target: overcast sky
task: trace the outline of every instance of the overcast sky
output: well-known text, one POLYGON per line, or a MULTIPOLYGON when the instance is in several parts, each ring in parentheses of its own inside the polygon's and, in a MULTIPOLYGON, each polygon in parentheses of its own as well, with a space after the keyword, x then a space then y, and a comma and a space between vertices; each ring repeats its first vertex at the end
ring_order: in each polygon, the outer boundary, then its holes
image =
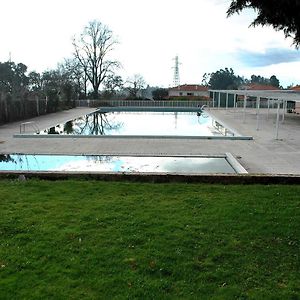
POLYGON ((174 58, 177 54, 181 63, 179 67, 180 83, 201 83, 203 74, 216 71, 221 68, 232 67, 237 75, 248 77, 253 74, 268 77, 275 74, 283 86, 300 83, 300 52, 293 48, 291 39, 285 39, 282 32, 277 32, 269 27, 264 28, 260 27, 248 28, 256 13, 250 10, 226 19, 226 11, 231 1, 227 0, 111 0, 41 0, 10 0, 1 2, 0 35, 0 62, 8 61, 10 52, 12 61, 25 63, 30 71, 35 70, 41 72, 56 67, 58 63, 72 56, 72 37, 81 33, 88 22, 97 19, 110 28, 119 42, 114 52, 114 57, 121 62, 123 68, 118 72, 125 79, 136 74, 141 74, 149 85, 167 87, 173 84, 174 58))

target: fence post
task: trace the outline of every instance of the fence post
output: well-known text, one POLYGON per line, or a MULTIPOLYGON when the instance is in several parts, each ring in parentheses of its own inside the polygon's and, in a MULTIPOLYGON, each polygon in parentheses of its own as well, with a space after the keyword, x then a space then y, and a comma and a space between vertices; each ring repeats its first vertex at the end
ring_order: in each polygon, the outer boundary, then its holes
POLYGON ((286 100, 283 100, 283 104, 282 107, 283 105, 282 110, 282 120, 281 120, 283 124, 285 117, 285 113, 287 104, 286 100))
POLYGON ((35 95, 36 104, 36 108, 37 116, 41 115, 39 113, 39 99, 37 95, 35 95))
POLYGON ((256 98, 257 104, 256 102, 257 106, 256 104, 257 107, 256 108, 257 120, 257 124, 256 129, 258 132, 259 128, 259 116, 260 106, 260 102, 261 98, 259 97, 256 98))
POLYGON ((228 107, 228 99, 229 95, 230 94, 226 93, 226 101, 225 108, 227 111, 228 107))
POLYGON ((47 114, 48 98, 48 96, 46 96, 45 101, 45 114, 47 114))
POLYGON ((279 127, 279 123, 280 107, 280 101, 281 100, 277 99, 277 108, 276 123, 276 130, 275 139, 278 140, 279 127))
POLYGON ((246 115, 247 100, 247 94, 248 93, 244 94, 244 100, 243 115, 243 123, 245 123, 246 115))

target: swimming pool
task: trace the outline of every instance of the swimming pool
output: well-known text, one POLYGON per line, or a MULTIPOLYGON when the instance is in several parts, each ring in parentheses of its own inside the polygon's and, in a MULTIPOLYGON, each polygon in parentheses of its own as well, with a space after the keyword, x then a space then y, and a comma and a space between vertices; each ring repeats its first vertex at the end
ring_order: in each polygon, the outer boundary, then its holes
POLYGON ((0 171, 41 171, 64 172, 91 172, 114 173, 155 173, 188 174, 222 174, 245 173, 245 171, 239 163, 228 153, 226 155, 204 156, 144 156, 88 155, 52 155, 12 154, 0 154, 0 171))
POLYGON ((111 111, 107 112, 97 111, 93 113, 44 130, 38 134, 42 135, 46 134, 92 136, 176 136, 235 136, 230 130, 222 130, 221 126, 217 127, 215 122, 206 112, 198 116, 196 112, 159 112, 137 111, 133 112, 125 111, 111 111))
MULTIPOLYGON (((210 116, 207 112, 200 113, 195 110, 191 111, 141 111, 137 110, 133 111, 129 111, 118 108, 102 108, 90 114, 41 130, 33 136, 38 137, 129 137, 178 137, 201 138, 221 138, 244 139, 249 139, 249 137, 244 137, 237 132, 225 126, 219 121, 210 116)), ((14 135, 18 137, 23 136, 28 136, 26 133, 21 135, 14 135)))

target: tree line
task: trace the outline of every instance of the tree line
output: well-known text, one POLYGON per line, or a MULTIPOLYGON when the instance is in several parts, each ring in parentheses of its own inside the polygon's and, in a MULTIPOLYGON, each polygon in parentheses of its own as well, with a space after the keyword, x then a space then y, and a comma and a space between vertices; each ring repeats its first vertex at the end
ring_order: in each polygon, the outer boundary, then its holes
MULTIPOLYGON (((124 83, 120 76, 110 72, 105 75, 100 75, 104 78, 102 82, 103 88, 101 94, 99 91, 100 77, 98 77, 98 81, 94 78, 95 84, 92 89, 88 89, 88 78, 76 59, 66 59, 63 63, 59 64, 57 68, 53 70, 48 70, 40 74, 34 71, 27 74, 27 66, 21 63, 8 62, 0 63, 0 122, 2 123, 35 116, 41 114, 55 112, 59 110, 74 107, 76 99, 115 99, 139 99, 152 98, 155 100, 164 100, 168 99, 168 89, 164 88, 149 88, 145 89, 145 81, 141 75, 135 75, 124 83), (147 89, 149 91, 147 96, 146 94, 147 89)), ((244 85, 255 83, 260 84, 265 84, 279 88, 281 88, 280 83, 275 74, 268 78, 258 75, 252 75, 250 79, 245 78, 235 74, 232 68, 226 68, 210 73, 203 74, 202 84, 211 89, 237 89, 244 85)), ((91 80, 94 76, 90 75, 91 80)))
POLYGON ((41 74, 33 71, 28 74, 26 65, 22 63, 17 63, 10 61, 5 62, 0 62, 0 122, 2 123, 35 116, 41 114, 54 112, 58 110, 72 107, 75 105, 72 101, 77 91, 77 87, 65 68, 60 67, 55 70, 50 70, 46 71, 41 74))
POLYGON ((251 75, 250 79, 235 74, 233 68, 224 68, 226 69, 221 69, 215 72, 209 73, 204 73, 202 80, 202 84, 212 89, 218 89, 222 90, 237 89, 241 88, 246 87, 251 84, 267 85, 271 87, 278 88, 282 88, 279 80, 274 74, 269 78, 264 77, 260 75, 251 75))

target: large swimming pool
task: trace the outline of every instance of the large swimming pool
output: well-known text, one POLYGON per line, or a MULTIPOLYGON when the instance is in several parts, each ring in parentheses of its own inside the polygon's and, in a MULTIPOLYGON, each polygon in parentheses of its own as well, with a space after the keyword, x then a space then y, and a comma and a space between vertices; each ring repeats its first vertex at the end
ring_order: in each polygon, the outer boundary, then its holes
POLYGON ((137 156, 93 155, 43 155, 21 154, 0 154, 0 171, 36 171, 77 172, 94 172, 133 173, 166 173, 189 174, 199 174, 242 173, 245 171, 235 159, 230 154, 215 156, 137 156))
POLYGON ((69 136, 88 137, 86 136, 103 137, 119 137, 134 136, 157 137, 161 136, 166 137, 201 137, 216 138, 220 137, 231 138, 244 138, 235 131, 225 126, 205 112, 200 113, 196 111, 175 112, 165 111, 122 111, 109 108, 103 108, 92 113, 39 131, 35 136, 60 136, 64 137, 69 136))

